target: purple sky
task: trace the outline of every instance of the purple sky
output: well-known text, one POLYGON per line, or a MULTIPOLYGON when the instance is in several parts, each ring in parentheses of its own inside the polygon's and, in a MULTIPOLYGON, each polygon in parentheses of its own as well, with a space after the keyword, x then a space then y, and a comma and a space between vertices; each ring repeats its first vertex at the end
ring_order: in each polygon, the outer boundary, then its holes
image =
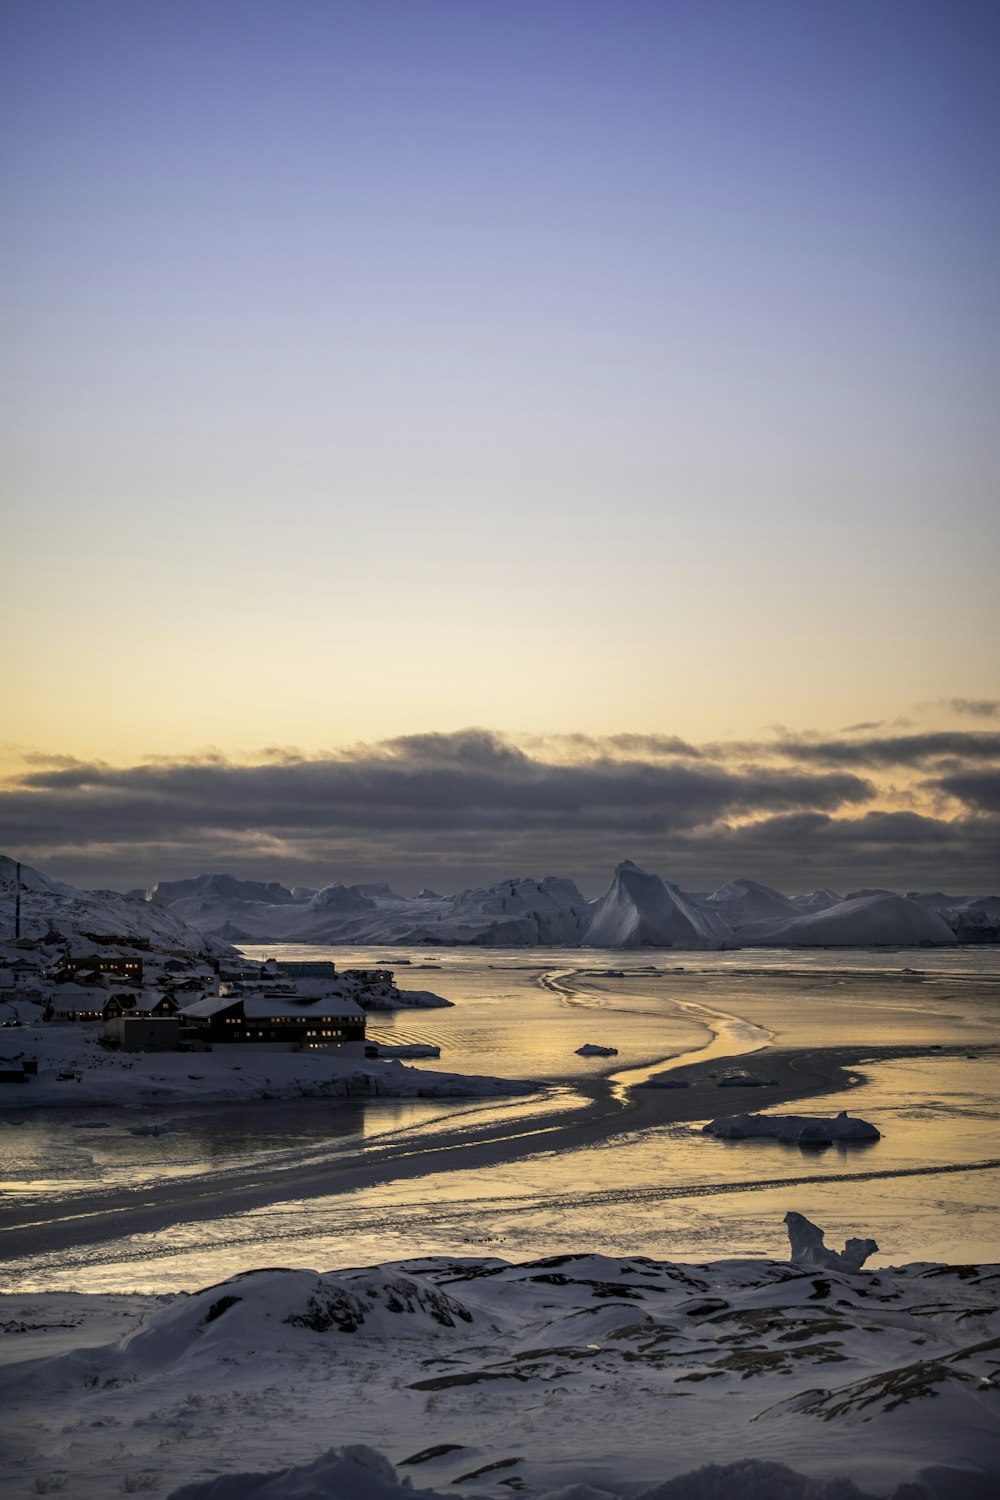
MULTIPOLYGON (((996 166, 1000 8, 982 3, 567 0, 270 0, 9 0, 0 13, 4 487, 8 649, 0 658, 0 699, 9 711, 0 769, 16 777, 34 752, 124 767, 220 752, 245 765, 276 744, 315 758, 341 747, 482 726, 503 736, 677 734, 698 744, 758 741, 774 723, 817 732, 912 713, 913 705, 996 698, 1000 202, 996 166)), ((878 785, 874 809, 965 816, 908 772, 878 785)), ((20 814, 0 827, 0 844, 24 837, 20 814)), ((108 871, 120 861, 109 824, 108 871)))

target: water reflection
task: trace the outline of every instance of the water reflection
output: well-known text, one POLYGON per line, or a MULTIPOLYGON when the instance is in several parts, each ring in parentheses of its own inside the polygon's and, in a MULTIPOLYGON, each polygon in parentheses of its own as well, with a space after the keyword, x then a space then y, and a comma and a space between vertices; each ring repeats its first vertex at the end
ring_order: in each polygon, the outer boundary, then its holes
MULTIPOLYGON (((435 953, 438 971, 420 979, 456 1002, 452 1010, 406 1011, 372 1018, 375 1034, 441 1044, 442 1059, 417 1065, 430 1071, 493 1072, 546 1082, 546 1093, 521 1099, 376 1101, 301 1100, 206 1108, 37 1112, 17 1127, 4 1124, 5 1200, 70 1197, 84 1191, 230 1174, 250 1167, 273 1175, 303 1165, 378 1157, 404 1140, 414 1154, 457 1126, 470 1137, 499 1123, 531 1125, 554 1107, 572 1115, 605 1084, 619 1091, 691 1057, 726 1057, 777 1046, 817 1048, 865 1042, 874 1048, 906 1043, 966 1049, 1000 1041, 1000 953, 921 953, 920 976, 906 973, 914 954, 692 954, 684 965, 634 965, 608 953, 541 954, 435 953), (617 1046, 616 1059, 579 1058, 574 1049, 587 1041, 617 1046), (163 1136, 134 1136, 134 1126, 167 1124, 163 1136)), ((540 1148, 527 1160, 383 1183, 354 1193, 277 1205, 66 1254, 32 1256, 9 1269, 4 1285, 152 1289, 200 1285, 262 1262, 331 1266, 418 1254, 481 1253, 486 1244, 512 1259, 587 1246, 610 1253, 690 1256, 783 1253, 782 1214, 793 1206, 836 1234, 873 1233, 883 1246, 882 1263, 915 1258, 996 1257, 1000 1171, 953 1172, 954 1166, 976 1166, 997 1153, 996 1061, 974 1053, 878 1062, 857 1086, 822 1102, 823 1114, 843 1108, 875 1120, 884 1138, 873 1147, 813 1151, 772 1141, 722 1142, 684 1124, 637 1131, 566 1153, 540 1148)), ((343 966, 373 961, 365 951, 323 950, 343 966)), ((728 1096, 717 1114, 765 1105, 728 1096)))

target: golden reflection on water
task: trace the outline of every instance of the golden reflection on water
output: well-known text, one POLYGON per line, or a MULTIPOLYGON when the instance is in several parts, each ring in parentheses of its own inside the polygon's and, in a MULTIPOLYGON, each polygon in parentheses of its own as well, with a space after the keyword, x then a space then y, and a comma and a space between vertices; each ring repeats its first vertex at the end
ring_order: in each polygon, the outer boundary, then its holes
MULTIPOLYGON (((995 1058, 961 1054, 889 1060, 863 1069, 860 1087, 784 1111, 828 1114, 844 1108, 874 1120, 884 1135, 874 1148, 808 1151, 771 1142, 726 1143, 704 1136, 696 1124, 648 1129, 568 1152, 546 1149, 517 1163, 428 1175, 327 1198, 296 1201, 57 1256, 38 1255, 10 1270, 4 1285, 160 1290, 201 1285, 261 1263, 330 1267, 425 1254, 498 1254, 514 1259, 583 1248, 700 1260, 738 1254, 784 1255, 783 1214, 792 1206, 822 1224, 830 1237, 874 1233, 884 1264, 914 1259, 1000 1259, 1000 1170, 891 1176, 1000 1158, 995 1058)), ((920 954, 921 975, 907 974, 915 955, 770 955, 687 955, 684 967, 609 966, 609 954, 538 956, 444 953, 432 983, 456 1008, 377 1017, 379 1031, 442 1045, 442 1058, 420 1067, 562 1081, 554 1098, 572 1112, 603 1077, 621 1088, 691 1055, 722 1057, 778 1046, 919 1045, 968 1048, 1000 1042, 1000 954, 920 954), (578 1058, 574 1049, 587 1040, 618 1046, 618 1058, 578 1058)), ((410 1137, 415 1150, 459 1124, 471 1131, 502 1119, 530 1122, 553 1105, 551 1095, 516 1100, 335 1102, 164 1112, 177 1127, 161 1137, 132 1137, 120 1111, 107 1111, 108 1130, 75 1131, 65 1118, 32 1120, 23 1152, 24 1177, 8 1169, 9 1187, 52 1196, 139 1180, 149 1183, 252 1164, 275 1174, 308 1160, 335 1162, 359 1153, 375 1156, 410 1137)), ((764 1107, 763 1100, 727 1095, 717 1113, 764 1107)), ((371 959, 333 950, 342 967, 371 959)))

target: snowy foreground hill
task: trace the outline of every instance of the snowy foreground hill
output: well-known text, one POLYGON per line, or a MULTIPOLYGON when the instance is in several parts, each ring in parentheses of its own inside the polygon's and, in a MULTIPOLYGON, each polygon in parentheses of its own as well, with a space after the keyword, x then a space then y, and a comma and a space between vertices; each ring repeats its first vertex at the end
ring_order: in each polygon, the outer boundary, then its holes
POLYGON ((445 1496, 571 1500, 989 1500, 1000 1491, 1000 1267, 917 1264, 867 1274, 752 1259, 694 1265, 578 1254, 514 1265, 498 1259, 422 1259, 324 1274, 302 1269, 254 1270, 188 1296, 21 1294, 0 1298, 0 1392, 9 1494, 66 1493, 83 1500, 148 1490, 176 1500, 438 1500, 445 1496))
POLYGON ((425 890, 412 899, 395 894, 387 885, 344 885, 337 881, 317 891, 241 880, 220 873, 158 884, 147 893, 148 905, 177 917, 202 933, 235 944, 274 942, 381 944, 476 944, 501 947, 524 946, 713 949, 742 946, 928 946, 1000 939, 1000 897, 968 898, 864 890, 844 898, 824 889, 793 899, 751 880, 733 880, 712 894, 692 894, 626 860, 617 867, 606 895, 589 902, 571 880, 550 876, 540 880, 518 878, 448 896, 425 890))

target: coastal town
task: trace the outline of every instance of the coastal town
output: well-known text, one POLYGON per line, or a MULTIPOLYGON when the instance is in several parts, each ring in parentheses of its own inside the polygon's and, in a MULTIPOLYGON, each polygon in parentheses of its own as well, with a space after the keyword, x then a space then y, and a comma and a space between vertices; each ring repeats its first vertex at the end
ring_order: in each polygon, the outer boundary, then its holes
POLYGON ((392 1012, 449 1007, 453 1002, 428 990, 400 988, 391 967, 340 967, 327 957, 254 959, 136 901, 108 892, 83 892, 51 881, 40 873, 4 860, 0 878, 4 920, 0 929, 0 1112, 42 1106, 146 1105, 302 1097, 466 1097, 524 1093, 528 1085, 500 1078, 418 1070, 407 1063, 440 1056, 437 1044, 392 1035, 392 1012), (380 1014, 384 1026, 373 1034, 369 1019, 380 1014))
POLYGON ((200 961, 189 956, 157 954, 109 935, 95 940, 92 952, 71 955, 54 945, 21 940, 0 951, 0 994, 10 1012, 6 1023, 23 1021, 25 1004, 31 1020, 68 1025, 100 1026, 103 1045, 129 1052, 205 1051, 215 1044, 262 1044, 275 1049, 334 1049, 346 1055, 365 1056, 366 1010, 362 1001, 383 1006, 400 1001, 391 970, 347 970, 338 975, 332 960, 308 961, 279 965, 273 961, 200 961))

